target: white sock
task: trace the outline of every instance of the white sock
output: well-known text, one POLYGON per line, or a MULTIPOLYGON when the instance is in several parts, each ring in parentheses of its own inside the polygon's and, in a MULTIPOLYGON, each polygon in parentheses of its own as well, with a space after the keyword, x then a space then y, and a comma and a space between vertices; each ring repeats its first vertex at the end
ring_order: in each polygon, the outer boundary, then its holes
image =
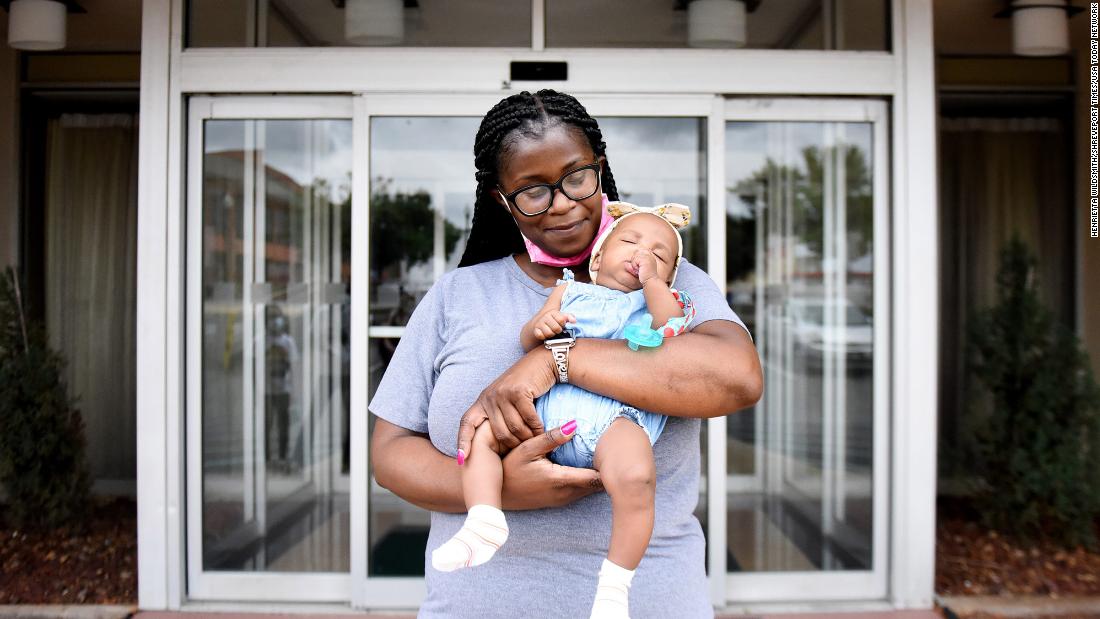
POLYGON ((463 526, 452 538, 432 552, 432 564, 435 569, 445 572, 480 565, 488 561, 508 538, 508 529, 504 514, 500 509, 489 505, 479 504, 471 507, 463 526))
POLYGON ((591 613, 590 619, 629 619, 628 606, 629 589, 635 571, 623 568, 605 558, 601 566, 595 598, 591 613))

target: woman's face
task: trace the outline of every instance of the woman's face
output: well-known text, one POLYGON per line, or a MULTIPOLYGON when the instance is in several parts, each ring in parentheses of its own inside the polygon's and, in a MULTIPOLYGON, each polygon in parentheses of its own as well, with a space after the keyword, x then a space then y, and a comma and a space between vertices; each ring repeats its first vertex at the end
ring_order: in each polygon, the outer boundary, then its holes
MULTIPOLYGON (((567 173, 597 160, 582 132, 567 125, 559 124, 551 127, 538 138, 522 137, 512 145, 498 172, 499 186, 503 193, 508 194, 526 186, 539 183, 556 183, 567 173)), ((577 201, 571 199, 559 190, 554 190, 552 206, 546 212, 532 217, 526 216, 504 201, 502 196, 494 192, 495 199, 511 213, 523 235, 544 251, 558 257, 573 256, 585 250, 592 243, 601 221, 602 202, 601 191, 583 200, 577 201)), ((604 159, 600 157, 601 171, 604 159)))

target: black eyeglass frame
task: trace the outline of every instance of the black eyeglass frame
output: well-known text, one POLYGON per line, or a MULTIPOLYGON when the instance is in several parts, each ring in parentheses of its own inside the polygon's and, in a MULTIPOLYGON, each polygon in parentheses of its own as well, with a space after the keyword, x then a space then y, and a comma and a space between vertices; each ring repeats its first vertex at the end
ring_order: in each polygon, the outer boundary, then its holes
POLYGON ((498 194, 505 199, 505 203, 513 207, 524 216, 533 217, 543 214, 552 207, 554 199, 554 190, 560 191, 570 199, 576 201, 587 199, 600 191, 602 184, 602 167, 600 161, 579 167, 563 174, 554 184, 538 183, 525 186, 507 194, 497 185, 498 194), (583 197, 574 197, 565 190, 562 184, 565 179, 573 174, 586 169, 594 169, 597 174, 597 183, 593 192, 583 197), (521 193, 536 187, 548 187, 550 191, 549 199, 545 208, 534 213, 528 213, 519 207, 514 198, 521 193))

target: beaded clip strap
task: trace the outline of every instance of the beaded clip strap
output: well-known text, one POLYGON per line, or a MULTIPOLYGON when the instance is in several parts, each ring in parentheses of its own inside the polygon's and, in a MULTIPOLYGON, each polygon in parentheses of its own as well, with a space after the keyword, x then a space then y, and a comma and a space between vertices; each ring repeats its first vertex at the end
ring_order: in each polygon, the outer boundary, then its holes
POLYGON ((645 314, 642 319, 627 326, 623 333, 631 350, 637 350, 641 347, 657 347, 661 345, 665 337, 671 337, 683 333, 695 315, 695 309, 692 301, 687 293, 673 289, 672 292, 676 301, 684 312, 683 316, 670 318, 666 323, 657 329, 651 329, 652 317, 649 313, 645 314))

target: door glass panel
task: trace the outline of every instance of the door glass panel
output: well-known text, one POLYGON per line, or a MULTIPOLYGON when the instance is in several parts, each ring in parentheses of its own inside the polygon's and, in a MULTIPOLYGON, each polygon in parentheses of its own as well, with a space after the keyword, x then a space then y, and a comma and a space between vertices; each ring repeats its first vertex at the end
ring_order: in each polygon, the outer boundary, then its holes
MULTIPOLYGON (((368 352, 371 394, 382 377, 400 338, 390 329, 404 327, 420 299, 442 274, 458 267, 472 221, 476 184, 473 173, 472 148, 480 117, 376 117, 371 120, 370 272, 369 276, 371 329, 368 352)), ((372 481, 369 502, 370 576, 422 576, 430 513, 408 503, 372 481)), ((370 430, 376 419, 370 416, 370 430)))
POLYGON ((728 301, 752 329, 767 377, 765 395, 757 406, 732 415, 728 423, 729 474, 740 483, 730 485, 728 516, 730 571, 870 570, 872 566, 873 268, 872 127, 870 123, 802 122, 727 122, 726 204, 728 301))
POLYGON ((531 47, 531 2, 498 2, 491 0, 313 0, 189 0, 187 4, 187 47, 314 47, 337 46, 470 47, 531 47))
MULTIPOLYGON (((376 117, 371 120, 371 166, 370 322, 372 326, 369 354, 372 393, 385 370, 398 340, 387 327, 403 327, 420 299, 441 274, 458 267, 472 219, 476 185, 472 172, 471 151, 480 117, 376 117)), ((676 201, 692 207, 693 223, 684 231, 685 257, 697 264, 705 264, 705 153, 703 149, 703 118, 601 118, 599 122, 608 146, 608 156, 621 198, 644 206, 676 201)), ((369 571, 372 576, 423 574, 423 555, 429 522, 428 513, 405 502, 372 482, 370 501, 370 545, 369 571)), ((705 502, 697 512, 705 515, 705 502)))
POLYGON ((680 231, 684 241, 684 257, 700 268, 706 268, 705 213, 706 181, 705 119, 692 117, 667 118, 639 117, 609 117, 598 119, 607 147, 607 156, 621 200, 644 206, 652 206, 668 202, 678 202, 691 208, 692 217, 690 225, 680 231))
MULTIPOLYGON (((684 258, 700 268, 706 269, 706 165, 707 157, 705 139, 706 119, 694 117, 599 117, 598 121, 607 147, 607 158, 621 199, 645 207, 673 201, 691 208, 692 218, 688 227, 681 230, 684 246, 684 258)), ((694 513, 707 533, 706 461, 707 424, 701 421, 701 465, 698 503, 694 513)))
POLYGON ((473 174, 472 146, 480 119, 475 117, 377 117, 371 120, 370 281, 370 325, 405 326, 415 306, 439 276, 458 266, 472 219, 476 185, 473 174))
POLYGON ((597 2, 582 0, 546 0, 546 42, 548 47, 655 48, 717 47, 726 48, 889 51, 889 25, 888 0, 788 0, 781 2, 761 2, 757 0, 608 0, 597 2))
POLYGON ((349 473, 350 218, 351 120, 209 120, 204 125, 202 221, 202 545, 204 571, 343 572, 349 571, 349 473))

